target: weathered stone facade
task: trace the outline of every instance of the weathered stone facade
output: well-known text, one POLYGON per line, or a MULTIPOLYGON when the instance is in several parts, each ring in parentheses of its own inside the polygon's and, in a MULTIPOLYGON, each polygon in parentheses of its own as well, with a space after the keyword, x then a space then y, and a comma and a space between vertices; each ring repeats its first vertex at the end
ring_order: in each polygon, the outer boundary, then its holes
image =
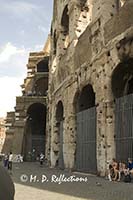
MULTIPOLYGON (((120 152, 116 144, 117 133, 115 128, 118 121, 116 111, 116 103, 118 98, 129 95, 133 93, 133 71, 131 66, 133 62, 133 0, 60 0, 54 2, 53 18, 51 28, 51 35, 47 42, 43 51, 39 52, 30 53, 29 60, 27 67, 28 72, 22 88, 23 95, 16 98, 15 120, 13 124, 13 142, 10 149, 16 154, 22 153, 26 158, 29 152, 31 153, 32 149, 36 147, 38 152, 43 148, 46 156, 52 167, 58 166, 61 168, 67 168, 85 172, 96 173, 100 175, 105 175, 109 163, 113 157, 117 157, 120 152), (34 140, 41 131, 40 140, 34 140), (48 68, 48 61, 49 63, 49 71, 48 68)), ((125 115, 130 118, 130 129, 132 129, 132 108, 129 116, 125 115)), ((133 141, 133 137, 129 137, 130 140, 133 141)), ((119 110, 123 116, 125 111, 123 113, 119 110)), ((133 131, 126 130, 130 133, 133 131)))
POLYGON ((126 90, 126 86, 133 75, 132 68, 130 71, 127 80, 123 82, 122 89, 121 86, 121 76, 118 75, 117 70, 120 66, 128 63, 130 69, 133 62, 133 4, 132 0, 123 1, 109 0, 87 0, 83 1, 79 0, 68 0, 64 1, 60 0, 58 1, 54 1, 54 9, 51 33, 51 51, 49 69, 49 83, 48 98, 49 102, 48 107, 49 112, 48 121, 48 147, 49 157, 52 167, 56 166, 59 162, 60 150, 62 147, 64 167, 72 169, 75 168, 75 162, 77 143, 77 122, 76 116, 78 112, 94 106, 96 107, 96 157, 97 173, 101 175, 105 175, 108 163, 116 156, 115 147, 115 116, 114 112, 115 108, 115 99, 128 93, 126 90), (60 131, 60 122, 63 122, 63 135, 62 146, 61 148, 60 131), (88 97, 89 104, 86 102, 88 97), (84 99, 80 100, 83 95, 84 99))

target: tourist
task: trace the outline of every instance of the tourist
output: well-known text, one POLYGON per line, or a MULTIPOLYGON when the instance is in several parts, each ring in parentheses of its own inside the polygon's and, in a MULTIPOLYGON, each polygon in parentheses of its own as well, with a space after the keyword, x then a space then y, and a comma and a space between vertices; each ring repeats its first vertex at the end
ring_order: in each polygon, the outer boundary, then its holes
POLYGON ((128 162, 127 167, 129 169, 130 173, 132 173, 133 175, 133 163, 131 158, 128 158, 128 162))
POLYGON ((40 166, 42 166, 44 161, 44 154, 42 152, 40 155, 40 166))
POLYGON ((8 160, 9 158, 7 154, 5 154, 4 157, 4 167, 7 168, 8 166, 8 160))
POLYGON ((12 152, 10 152, 8 164, 8 170, 12 171, 12 166, 13 156, 12 152))
POLYGON ((113 158, 111 164, 109 166, 109 171, 108 175, 109 181, 119 181, 120 179, 119 169, 119 165, 117 161, 113 158))

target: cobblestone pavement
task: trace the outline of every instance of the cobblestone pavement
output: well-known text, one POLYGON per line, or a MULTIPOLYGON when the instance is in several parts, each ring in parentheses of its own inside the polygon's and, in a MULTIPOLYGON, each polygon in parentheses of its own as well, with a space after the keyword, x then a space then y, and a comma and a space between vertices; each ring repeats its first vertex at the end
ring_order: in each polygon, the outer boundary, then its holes
POLYGON ((111 182, 102 178, 96 177, 96 176, 77 173, 73 173, 56 169, 51 169, 47 167, 40 167, 38 163, 19 163, 13 165, 13 170, 12 177, 14 181, 16 190, 15 200, 86 200, 84 199, 93 200, 133 200, 133 183, 111 182), (77 179, 78 182, 71 182, 71 176, 73 176, 73 179, 77 179), (69 182, 59 182, 64 180, 67 176, 69 182), (80 183, 79 179, 79 178, 83 180, 80 183), (82 182, 87 179, 87 182, 82 182))

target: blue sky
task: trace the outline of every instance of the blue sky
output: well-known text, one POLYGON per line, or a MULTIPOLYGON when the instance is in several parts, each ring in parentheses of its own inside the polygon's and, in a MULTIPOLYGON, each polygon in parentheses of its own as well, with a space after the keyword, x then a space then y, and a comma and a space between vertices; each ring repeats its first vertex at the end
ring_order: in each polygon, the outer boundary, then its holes
POLYGON ((15 98, 17 95, 21 95, 21 91, 20 84, 22 84, 23 80, 26 76, 26 65, 28 60, 28 56, 29 52, 34 51, 39 51, 42 49, 47 38, 48 33, 50 32, 50 28, 52 16, 53 6, 53 0, 0 0, 0 23, 1 27, 0 34, 0 95, 1 93, 0 102, 0 116, 5 116, 7 111, 13 110, 15 103, 15 98))

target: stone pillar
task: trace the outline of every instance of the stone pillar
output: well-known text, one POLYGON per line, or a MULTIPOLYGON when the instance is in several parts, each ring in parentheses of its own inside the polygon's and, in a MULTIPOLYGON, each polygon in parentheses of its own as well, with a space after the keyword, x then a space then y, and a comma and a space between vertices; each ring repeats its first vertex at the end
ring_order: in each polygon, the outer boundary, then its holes
POLYGON ((15 132, 13 140, 13 147, 12 148, 13 154, 21 154, 22 152, 23 139, 24 135, 24 122, 16 122, 15 125, 15 132))
POLYGON ((105 106, 103 102, 99 102, 97 105, 97 171, 99 175, 103 176, 105 175, 105 171, 106 155, 106 141, 105 137, 106 133, 105 125, 106 117, 106 110, 105 106))
POLYGON ((112 159, 113 158, 115 158, 115 142, 114 138, 115 132, 115 121, 114 110, 114 106, 115 106, 113 101, 109 101, 111 102, 106 102, 105 106, 106 110, 106 122, 105 126, 106 130, 106 171, 108 167, 108 166, 112 159))
POLYGON ((108 167, 108 165, 112 159, 115 155, 115 150, 114 131, 114 117, 115 119, 114 112, 114 106, 113 97, 111 89, 111 73, 110 69, 108 65, 105 66, 106 70, 108 67, 108 75, 103 73, 102 75, 101 73, 101 82, 100 80, 101 85, 97 88, 96 96, 97 108, 97 164, 98 172, 99 172, 101 176, 104 176, 106 174, 108 167))
POLYGON ((56 165, 57 159, 58 161, 59 147, 59 141, 58 130, 55 117, 55 114, 54 103, 52 107, 51 122, 50 120, 51 126, 51 139, 50 144, 51 142, 51 146, 50 151, 51 149, 50 155, 51 167, 55 167, 56 165))
POLYGON ((64 131, 64 147, 63 151, 64 155, 64 160, 65 168, 69 168, 70 169, 74 168, 75 160, 75 154, 76 146, 75 135, 76 137, 75 128, 75 115, 70 113, 72 105, 68 104, 67 107, 69 111, 69 112, 66 119, 65 118, 64 128, 65 126, 64 131))

